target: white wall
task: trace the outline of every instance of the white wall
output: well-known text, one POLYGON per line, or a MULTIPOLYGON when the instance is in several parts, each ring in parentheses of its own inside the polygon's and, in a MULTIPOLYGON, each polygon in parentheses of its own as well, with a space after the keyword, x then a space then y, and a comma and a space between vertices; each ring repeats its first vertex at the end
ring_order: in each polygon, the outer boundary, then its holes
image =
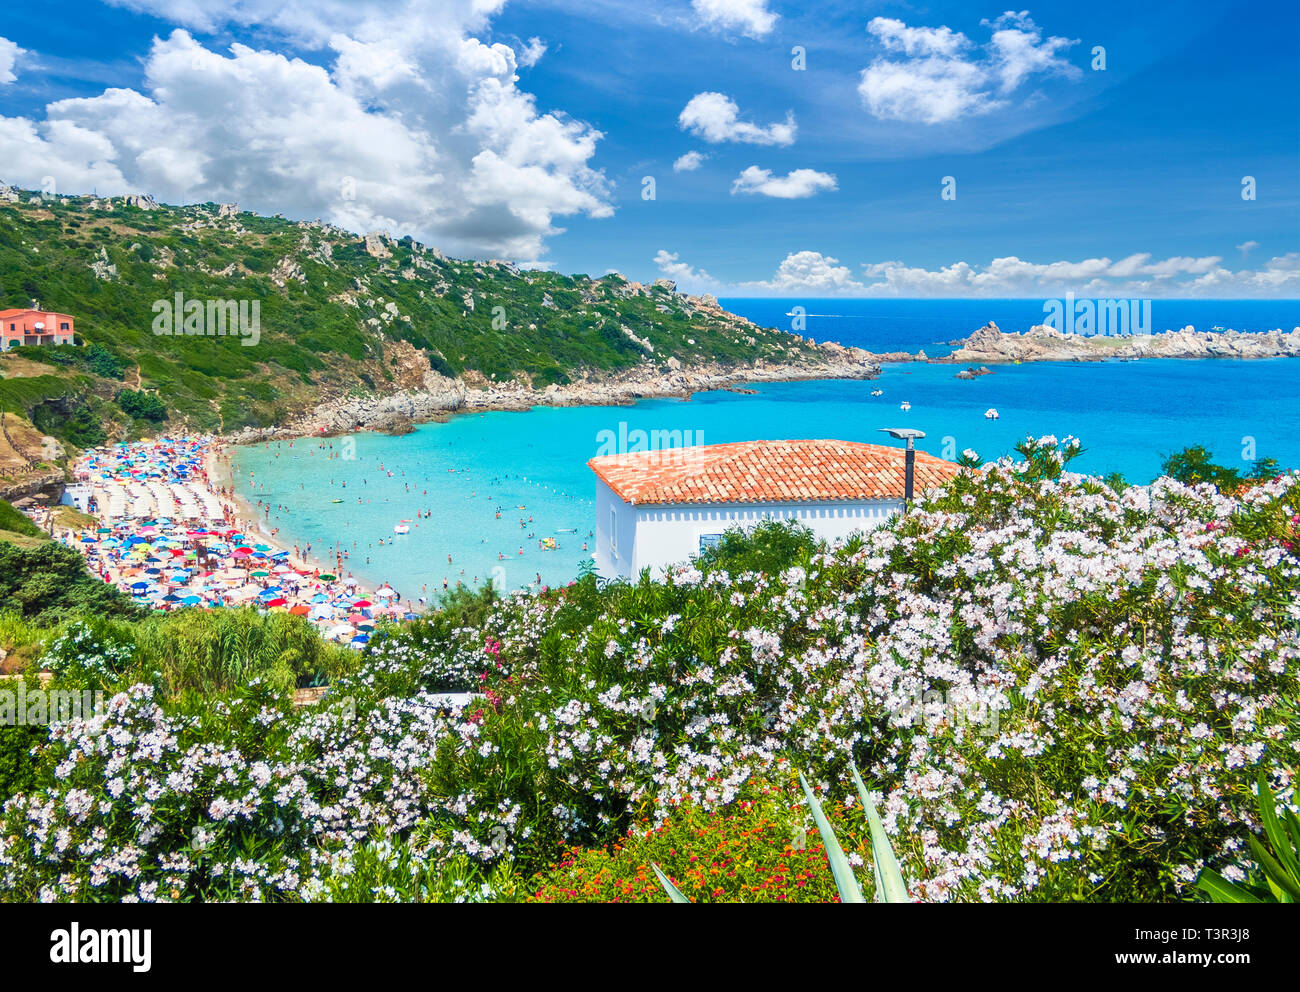
POLYGON ((595 562, 599 575, 633 577, 646 567, 658 575, 669 565, 688 561, 699 554, 701 535, 720 535, 732 527, 751 528, 767 518, 784 522, 793 519, 810 528, 817 537, 829 541, 842 540, 856 531, 866 531, 884 523, 901 508, 902 500, 871 500, 815 503, 633 506, 625 503, 598 479, 596 507, 597 520, 595 562), (616 554, 610 551, 610 510, 614 508, 616 525, 616 554))

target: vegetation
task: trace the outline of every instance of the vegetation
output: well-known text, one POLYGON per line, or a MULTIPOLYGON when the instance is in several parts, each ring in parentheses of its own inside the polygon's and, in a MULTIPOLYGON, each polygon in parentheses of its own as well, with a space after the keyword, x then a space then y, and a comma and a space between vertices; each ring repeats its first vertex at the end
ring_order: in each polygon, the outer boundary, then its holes
POLYGON ((162 418, 154 403, 130 398, 139 392, 167 398, 168 418, 191 429, 227 431, 284 422, 322 399, 418 387, 429 370, 480 384, 522 378, 538 387, 567 382, 579 371, 610 372, 640 366, 665 370, 667 361, 736 363, 796 358, 811 347, 796 337, 706 310, 663 285, 636 289, 617 274, 595 279, 513 267, 505 263, 457 261, 411 240, 381 239, 373 256, 360 236, 332 227, 248 214, 218 219, 215 204, 149 209, 82 197, 56 197, 33 203, 0 204, 0 306, 40 306, 74 315, 79 348, 19 348, 15 353, 45 371, 0 379, 0 408, 19 414, 78 447, 99 442, 73 406, 81 406, 112 438, 142 433, 162 418), (184 306, 169 329, 181 333, 155 333, 163 305, 175 306, 176 296, 194 303, 221 301, 258 305, 258 335, 189 333, 217 328, 183 326, 184 306))
MULTIPOLYGON (((909 901, 1162 901, 1195 898, 1205 869, 1237 884, 1269 868, 1244 835, 1270 831, 1266 806, 1295 810, 1293 768, 1299 754, 1300 475, 1285 475, 1232 495, 1167 479, 1122 490, 1067 471, 1073 442, 1027 441, 1016 456, 964 474, 885 526, 835 548, 808 545, 799 532, 728 536, 711 555, 661 578, 600 585, 590 576, 542 595, 459 595, 427 622, 381 630, 351 670, 295 655, 293 630, 248 633, 269 648, 237 655, 241 622, 217 612, 61 627, 27 650, 63 686, 103 685, 112 698, 98 719, 57 723, 34 745, 24 781, 0 812, 0 898, 96 900, 665 899, 653 866, 689 897, 703 900, 829 900, 849 889, 822 837, 837 837, 857 886, 871 892, 892 849, 909 901), (320 704, 295 708, 291 688, 311 672, 331 680, 320 704), (802 769, 829 828, 821 833, 794 769, 802 769), (879 808, 879 840, 865 814, 868 801, 879 808), (467 706, 445 697, 449 689, 474 693, 467 706)), ((1268 855, 1285 868, 1286 854, 1270 839, 1268 855)))
POLYGON ((86 571, 85 560, 78 552, 52 541, 46 541, 31 547, 21 547, 6 541, 0 541, 0 611, 7 611, 43 626, 53 626, 73 614, 84 614, 101 617, 139 618, 144 613, 129 597, 86 571))
POLYGON ((1184 449, 1165 458, 1162 464, 1162 474, 1187 484, 1209 483, 1226 493, 1236 492, 1243 487, 1276 477, 1281 470, 1277 460, 1270 458, 1257 458, 1245 472, 1214 463, 1212 453, 1203 446, 1198 445, 1184 449))

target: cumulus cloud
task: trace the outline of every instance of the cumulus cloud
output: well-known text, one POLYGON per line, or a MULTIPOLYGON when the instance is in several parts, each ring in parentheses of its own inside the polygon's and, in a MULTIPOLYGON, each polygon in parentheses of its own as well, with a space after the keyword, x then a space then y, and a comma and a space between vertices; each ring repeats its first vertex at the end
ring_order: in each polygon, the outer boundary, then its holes
POLYGON ((685 291, 696 293, 732 293, 782 296, 803 294, 827 296, 843 295, 848 296, 860 295, 863 285, 854 279, 850 268, 839 264, 838 259, 813 251, 792 252, 781 262, 772 279, 728 284, 682 260, 678 254, 660 249, 653 260, 659 270, 672 279, 685 291))
POLYGON ((1247 256, 1252 250, 1258 247, 1258 242, 1253 240, 1248 240, 1236 246, 1237 250, 1242 254, 1243 258, 1247 256))
POLYGON ((26 53, 26 50, 6 38, 0 37, 0 85, 14 82, 17 77, 15 72, 13 71, 20 56, 26 53))
POLYGON ((788 254, 771 279, 725 283, 672 254, 661 250, 654 260, 658 267, 689 291, 729 295, 886 297, 891 298, 1059 298, 1072 291, 1079 298, 1293 298, 1300 294, 1300 252, 1273 258, 1261 269, 1229 271, 1218 256, 1153 259, 1150 253, 1136 253, 1115 261, 1107 257, 1037 263, 1010 256, 998 258, 983 266, 961 261, 932 270, 895 261, 862 264, 860 276, 834 258, 809 249, 788 254))
POLYGON ((673 164, 673 170, 676 172, 682 172, 693 171, 699 168, 707 156, 697 151, 691 151, 684 154, 675 160, 673 164))
POLYGON ((775 198, 794 199, 810 197, 823 190, 836 190, 837 182, 834 175, 810 169, 796 169, 784 176, 776 176, 769 170, 762 169, 757 166, 749 166, 732 182, 731 193, 757 194, 775 198))
POLYGON ((703 26, 724 33, 738 33, 754 39, 762 39, 772 31, 779 17, 768 9, 767 0, 692 0, 692 6, 703 26))
MULTIPOLYGON (((612 212, 605 175, 589 165, 602 133, 561 113, 538 113, 533 96, 517 87, 518 55, 509 47, 476 39, 500 0, 409 0, 403 4, 361 2, 273 3, 268 0, 188 0, 180 6, 147 0, 121 0, 122 5, 170 17, 197 29, 211 29, 236 16, 271 29, 303 45, 319 45, 333 59, 327 68, 277 52, 233 44, 226 55, 207 49, 182 28, 154 42, 145 63, 142 90, 110 89, 95 97, 64 100, 47 105, 44 120, 0 117, 0 136, 13 156, 5 178, 32 187, 47 173, 65 193, 96 188, 102 194, 147 191, 169 202, 236 201, 253 209, 305 218, 319 217, 357 231, 381 229, 415 236, 456 254, 536 260, 565 215, 609 216, 612 212)), ((530 42, 524 58, 540 58, 540 43, 530 42)))
POLYGON ((1045 38, 1026 12, 1008 12, 995 20, 980 22, 991 30, 991 39, 980 50, 966 35, 946 27, 912 27, 895 18, 875 17, 868 24, 868 31, 885 51, 860 73, 859 93, 870 114, 883 119, 936 124, 982 115, 1008 105, 1011 95, 1032 75, 1055 75, 1079 79, 1082 70, 1062 58, 1061 54, 1078 41, 1056 36, 1045 38))
POLYGON ((679 116, 679 127, 714 144, 730 141, 762 145, 787 146, 793 144, 797 130, 793 112, 787 112, 785 121, 762 126, 741 120, 738 105, 726 95, 718 92, 703 92, 692 97, 679 116))

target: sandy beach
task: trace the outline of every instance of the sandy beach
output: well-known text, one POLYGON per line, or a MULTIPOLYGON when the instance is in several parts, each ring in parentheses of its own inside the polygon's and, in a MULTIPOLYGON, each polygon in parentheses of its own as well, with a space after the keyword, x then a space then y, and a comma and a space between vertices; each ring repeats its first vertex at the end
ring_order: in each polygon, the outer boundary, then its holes
POLYGON ((121 444, 88 452, 76 465, 76 477, 88 490, 87 510, 96 518, 97 527, 60 532, 56 537, 83 552, 92 571, 145 605, 164 610, 192 607, 250 606, 262 611, 281 610, 308 618, 328 638, 362 647, 379 619, 411 616, 401 594, 388 584, 367 590, 350 572, 281 546, 273 531, 259 525, 257 507, 238 494, 223 444, 210 437, 181 437, 121 444))

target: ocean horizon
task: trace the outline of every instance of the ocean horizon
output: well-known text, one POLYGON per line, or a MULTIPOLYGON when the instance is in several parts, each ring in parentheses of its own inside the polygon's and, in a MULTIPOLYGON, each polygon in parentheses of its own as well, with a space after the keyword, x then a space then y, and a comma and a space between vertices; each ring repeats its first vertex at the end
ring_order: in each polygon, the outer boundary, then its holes
MULTIPOLYGON (((1092 474, 1122 473, 1130 482, 1149 483, 1166 455, 1196 443, 1210 448, 1221 463, 1245 469, 1257 457, 1273 457, 1285 466, 1300 466, 1300 398, 1292 360, 1151 359, 1134 362, 1053 362, 995 366, 993 375, 958 381, 953 365, 888 364, 877 381, 826 380, 755 384, 753 395, 721 390, 677 398, 646 399, 630 406, 538 407, 530 411, 463 414, 398 437, 370 434, 245 446, 234 453, 234 475, 240 496, 272 505, 262 526, 278 529, 277 540, 327 559, 337 545, 350 554, 345 566, 370 586, 390 582, 409 599, 436 598, 444 584, 494 582, 506 589, 567 582, 577 576, 593 545, 595 479, 585 463, 597 454, 648 443, 652 431, 676 444, 827 437, 892 444, 879 430, 903 425, 926 431, 920 449, 948 459, 969 448, 988 460, 1008 453, 1027 435, 1077 436, 1085 448, 1073 467, 1092 474), (405 520, 409 534, 393 533, 405 520), (538 547, 553 538, 555 550, 538 547)), ((735 311, 765 325, 800 304, 814 317, 806 334, 884 352, 933 348, 993 319, 1007 330, 1041 312, 1041 301, 912 301, 854 300, 817 301, 726 300, 735 311)), ((1159 301, 1178 327, 1208 321, 1247 330, 1272 329, 1286 313, 1300 314, 1300 303, 1285 301, 1159 301)))

